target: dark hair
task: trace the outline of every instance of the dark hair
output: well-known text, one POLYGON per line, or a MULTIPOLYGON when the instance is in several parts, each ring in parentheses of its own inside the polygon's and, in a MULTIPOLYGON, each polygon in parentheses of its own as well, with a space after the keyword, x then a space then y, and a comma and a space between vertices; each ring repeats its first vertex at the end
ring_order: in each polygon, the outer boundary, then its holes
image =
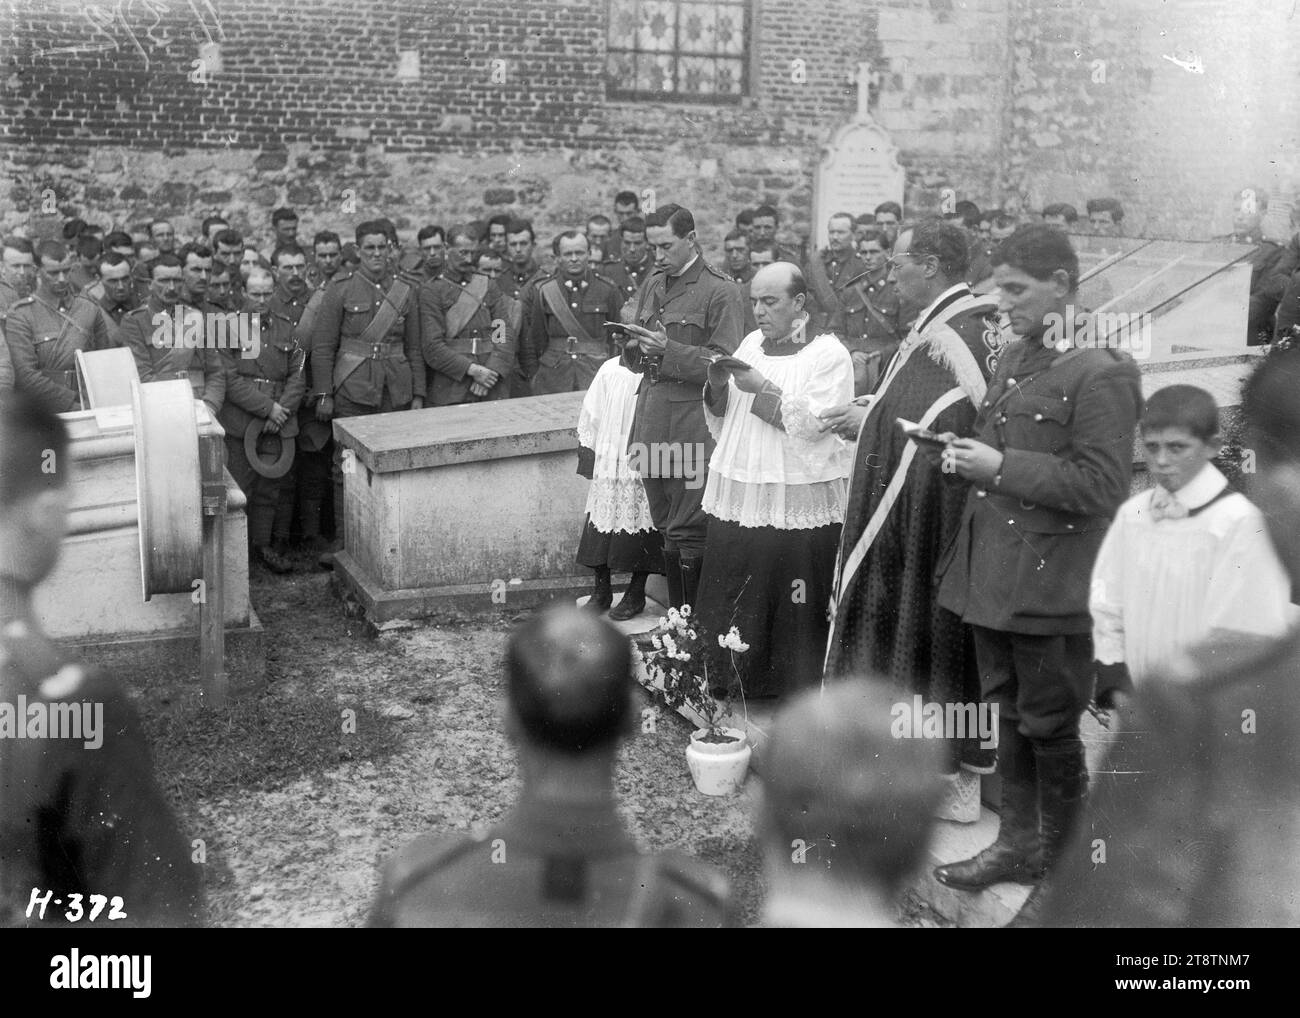
POLYGON ((979 207, 974 202, 967 200, 962 200, 955 203, 955 212, 960 217, 967 228, 977 229, 980 221, 981 215, 979 207))
POLYGON ((622 224, 620 228, 620 233, 637 233, 644 234, 646 226, 645 219, 641 215, 637 214, 628 217, 622 224))
POLYGON ((1070 293, 1077 289, 1079 274, 1078 258, 1067 235, 1042 222, 1021 226, 997 245, 991 260, 993 266, 1006 265, 1024 272, 1040 281, 1049 280, 1056 271, 1065 271, 1068 276, 1070 293))
POLYGON ((381 227, 385 235, 391 244, 395 247, 399 245, 399 238, 395 224, 389 219, 385 217, 381 217, 373 221, 381 227))
POLYGON ((1274 349, 1262 359, 1247 379, 1242 392, 1242 413, 1246 429, 1248 447, 1260 449, 1261 458, 1280 463, 1300 461, 1300 401, 1295 397, 1300 390, 1300 347, 1275 344, 1274 349))
POLYGON ((8 394, 0 403, 0 506, 7 508, 26 498, 46 490, 59 489, 67 483, 69 472, 66 467, 70 460, 68 453, 69 437, 63 421, 47 406, 27 392, 19 390, 8 394))
POLYGON ((841 885, 875 885, 891 891, 901 886, 923 857, 941 792, 937 748, 931 740, 894 738, 891 729, 895 696, 884 681, 858 679, 827 685, 825 690, 805 691, 783 707, 759 753, 764 791, 759 834, 764 843, 784 845, 781 855, 800 871, 805 868, 790 860, 789 845, 802 838, 819 870, 841 885))
POLYGON ((359 264, 360 256, 358 246, 354 243, 347 243, 342 245, 340 252, 340 265, 353 264, 359 264))
POLYGON ((77 244, 76 248, 78 256, 84 258, 98 258, 102 252, 103 248, 102 242, 99 239, 89 235, 83 234, 77 238, 77 244))
POLYGON ((1219 417, 1217 405, 1212 395, 1201 388, 1184 384, 1176 384, 1159 389, 1146 400, 1144 412, 1139 425, 1140 433, 1171 428, 1183 428, 1202 441, 1207 441, 1219 435, 1219 417))
POLYGON ((617 743, 626 723, 633 684, 631 654, 627 640, 613 625, 571 607, 555 607, 535 614, 518 626, 508 639, 505 656, 508 697, 525 739, 536 745, 575 755, 617 743))
MULTIPOLYGON (((382 235, 386 240, 390 239, 387 225, 383 221, 377 220, 370 220, 358 224, 355 229, 355 242, 359 249, 365 236, 382 235)), ((476 244, 478 238, 474 238, 476 244)))
POLYGON ((306 252, 297 244, 282 244, 277 246, 272 252, 270 261, 273 267, 279 268, 278 261, 281 255, 302 255, 306 261, 307 257, 306 252))
POLYGON ((200 233, 205 238, 206 238, 212 226, 218 224, 229 227, 229 222, 223 216, 209 216, 202 221, 200 233))
POLYGON ((154 228, 158 225, 163 224, 171 226, 173 225, 170 220, 161 218, 151 221, 148 225, 148 232, 152 240, 154 228))
POLYGON ((498 213, 487 220, 487 228, 485 231, 485 237, 490 235, 490 228, 494 225, 499 225, 508 230, 508 226, 513 217, 510 213, 498 213))
POLYGON ((991 224, 1000 229, 1016 226, 1017 222, 1015 215, 999 210, 992 214, 991 224))
POLYGON ((593 224, 600 226, 607 226, 612 227, 612 221, 605 215, 597 213, 588 218, 586 224, 588 227, 593 224))
POLYGON ((98 263, 101 267, 104 266, 115 267, 121 264, 130 264, 129 260, 120 253, 107 248, 99 257, 98 263))
POLYGON ((665 205, 660 206, 653 212, 648 214, 645 218, 647 229, 654 228, 669 227, 677 238, 684 238, 695 229, 695 221, 690 211, 674 203, 665 205))
POLYGON ((323 244, 336 244, 342 246, 341 238, 337 232, 329 230, 323 230, 317 232, 313 238, 312 243, 313 250, 317 246, 323 244))
POLYGON ((167 253, 162 253, 155 259, 148 264, 150 278, 152 281, 156 269, 160 267, 175 268, 183 268, 183 263, 179 257, 175 254, 167 253))
POLYGON ((0 246, 0 247, 14 250, 35 256, 35 249, 30 239, 22 237, 12 236, 6 236, 0 246))
POLYGON ((879 226, 871 225, 863 228, 860 233, 858 240, 859 244, 865 241, 874 241, 880 244, 882 249, 889 250, 890 245, 883 229, 879 226))
POLYGON ((244 244, 244 240, 239 232, 232 229, 227 229, 218 233, 214 239, 213 243, 228 246, 236 246, 243 248, 244 244))
POLYGON ((454 226, 448 228, 446 238, 447 246, 453 246, 457 240, 463 238, 471 240, 477 247, 481 239, 475 225, 473 222, 454 226))
POLYGON ((724 243, 740 240, 745 241, 748 248, 749 240, 748 236, 742 229, 734 229, 728 232, 724 238, 724 243))
POLYGON ((129 247, 134 249, 134 244, 129 234, 121 231, 115 231, 108 234, 103 241, 103 248, 108 249, 119 247, 129 247))
POLYGON ((530 241, 535 243, 536 238, 534 228, 530 220, 519 218, 514 218, 509 221, 506 226, 506 231, 507 237, 511 235, 527 232, 529 235, 530 241))
POLYGON ((416 241, 418 245, 431 237, 438 237, 446 243, 446 236, 444 228, 439 225, 431 225, 422 226, 417 233, 416 241))
POLYGON ((274 210, 271 216, 271 223, 273 227, 283 221, 298 221, 299 217, 297 213, 290 207, 281 207, 274 210))
POLYGON ((561 241, 579 239, 586 241, 585 233, 572 229, 561 232, 554 237, 551 245, 553 254, 559 257, 559 249, 561 241))
POLYGON ((911 229, 911 242, 907 253, 917 257, 935 256, 940 272, 946 280, 955 283, 964 280, 969 264, 969 246, 965 231, 953 222, 931 217, 920 220, 911 229))
POLYGON ((88 225, 83 219, 77 218, 73 218, 65 223, 62 228, 62 238, 66 241, 72 241, 78 238, 88 225))
POLYGON ((181 262, 183 268, 191 254, 201 259, 211 259, 213 252, 204 242, 196 241, 192 241, 182 246, 176 253, 181 262))
POLYGON ((614 199, 614 205, 634 205, 639 211, 640 207, 640 201, 638 195, 634 192, 627 190, 619 192, 614 199))
POLYGON ((747 224, 752 224, 754 216, 754 210, 747 208, 737 214, 734 221, 737 228, 742 227, 747 224))
POLYGON ((828 223, 837 219, 847 219, 850 223, 851 229, 855 222, 854 216, 850 213, 841 211, 831 214, 828 218, 828 223))
POLYGON ((891 201, 887 201, 878 205, 873 211, 873 215, 877 215, 881 213, 892 213, 895 217, 901 221, 903 216, 903 211, 901 207, 898 203, 891 201))
POLYGON ((1089 215, 1095 212, 1109 212, 1113 223, 1117 224, 1123 220, 1124 211, 1119 201, 1113 198, 1097 198, 1087 200, 1086 208, 1089 215))
POLYGON ((1045 206, 1042 210, 1041 215, 1044 219, 1050 216, 1060 216, 1064 218, 1067 224, 1074 224, 1079 218, 1077 210, 1074 206, 1066 203, 1053 203, 1045 206))
POLYGON ((68 259, 69 253, 65 245, 56 241, 46 240, 38 245, 35 252, 35 259, 39 267, 40 262, 47 259, 61 264, 68 259))
POLYGON ((777 210, 770 205, 761 205, 755 209, 753 215, 754 219, 760 218, 769 218, 773 219, 774 223, 779 224, 779 214, 777 210))
POLYGON ((148 249, 152 249, 158 252, 162 249, 151 239, 149 240, 139 241, 134 244, 134 248, 137 259, 139 259, 143 250, 148 249))

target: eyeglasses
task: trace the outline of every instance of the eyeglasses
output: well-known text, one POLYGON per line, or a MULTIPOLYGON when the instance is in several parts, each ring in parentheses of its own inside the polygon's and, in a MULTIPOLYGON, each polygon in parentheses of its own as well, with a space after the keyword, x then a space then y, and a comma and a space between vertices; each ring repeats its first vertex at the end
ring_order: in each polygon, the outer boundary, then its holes
POLYGON ((904 252, 892 256, 886 259, 885 266, 891 270, 897 268, 899 264, 897 259, 902 258, 911 258, 915 261, 924 259, 931 256, 925 255, 919 257, 909 252, 904 252))

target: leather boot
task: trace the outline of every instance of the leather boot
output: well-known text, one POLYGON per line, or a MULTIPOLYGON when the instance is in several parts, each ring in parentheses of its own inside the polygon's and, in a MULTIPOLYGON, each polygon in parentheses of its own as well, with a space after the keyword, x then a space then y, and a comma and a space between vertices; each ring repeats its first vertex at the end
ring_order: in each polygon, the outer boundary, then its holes
POLYGON ((665 563, 666 579, 669 591, 670 607, 680 609, 683 603, 683 590, 680 554, 674 550, 669 550, 665 548, 663 553, 665 563))
POLYGON ((1056 867, 1076 827, 1086 796, 1088 776, 1082 742, 1077 738, 1061 743, 1038 744, 1034 747, 1038 774, 1039 806, 1041 817, 1040 837, 1045 875, 1010 924, 1009 928, 1033 928, 1039 925, 1043 907, 1050 893, 1056 867))
POLYGON ((594 567, 595 575, 594 583, 591 595, 584 607, 589 610, 596 612, 604 612, 610 608, 613 600, 610 569, 606 566, 594 567))
POLYGON ((608 616, 612 621, 626 621, 640 614, 646 606, 645 585, 649 573, 641 572, 632 573, 631 580, 627 589, 623 594, 618 604, 611 609, 608 616))
POLYGON ((682 580, 682 589, 683 603, 691 606, 694 613, 698 607, 696 603, 700 580, 703 555, 689 556, 683 553, 680 558, 680 565, 682 580))
POLYGON ((1019 733, 1014 721, 1002 720, 999 727, 998 766, 1002 797, 998 835, 993 843, 969 859, 937 867, 933 874, 942 884, 964 890, 978 890, 999 882, 1035 883, 1041 875, 1041 854, 1039 849, 1038 786, 1034 752, 1031 742, 1019 733))

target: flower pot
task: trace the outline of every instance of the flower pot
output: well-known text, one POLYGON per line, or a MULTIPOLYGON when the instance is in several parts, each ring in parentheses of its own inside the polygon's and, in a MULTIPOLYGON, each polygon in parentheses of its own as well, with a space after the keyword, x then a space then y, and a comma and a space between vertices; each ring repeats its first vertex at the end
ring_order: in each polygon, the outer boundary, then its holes
POLYGON ((698 790, 707 795, 726 795, 737 791, 743 783, 747 772, 752 750, 743 731, 731 728, 723 729, 724 734, 733 737, 729 742, 704 742, 708 729, 699 729, 694 732, 685 751, 689 768, 698 790))

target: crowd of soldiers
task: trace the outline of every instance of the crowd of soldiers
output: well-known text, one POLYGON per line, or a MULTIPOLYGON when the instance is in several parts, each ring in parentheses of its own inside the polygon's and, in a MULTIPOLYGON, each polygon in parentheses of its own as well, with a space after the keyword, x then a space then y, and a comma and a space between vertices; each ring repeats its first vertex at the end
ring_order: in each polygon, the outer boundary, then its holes
MULTIPOLYGON (((330 229, 300 241, 297 214, 288 207, 273 211, 271 244, 263 250, 218 215, 204 220, 198 236, 182 244, 172 223, 161 218, 131 233, 105 230, 76 218, 64 224, 62 241, 5 237, 0 282, 0 392, 16 387, 58 413, 81 408, 75 353, 122 346, 132 351, 141 382, 184 377, 227 431, 228 466, 249 499, 250 543, 255 561, 277 573, 294 568, 286 553, 292 538, 319 555, 327 568, 342 536, 342 463, 328 423, 336 418, 585 389, 626 334, 610 323, 634 321, 635 308, 662 259, 647 243, 646 211, 633 191, 621 191, 613 202, 613 218, 594 213, 582 229, 563 230, 540 255, 532 223, 506 213, 448 228, 428 224, 417 231, 415 249, 404 249, 392 222, 382 218, 359 224, 352 244, 330 229), (260 349, 253 351, 159 341, 160 332, 180 337, 182 319, 197 312, 208 330, 224 316, 256 313, 260 322, 260 349)), ((723 241, 723 264, 713 274, 740 287, 746 335, 755 328, 747 287, 759 267, 782 260, 804 266, 814 333, 834 332, 852 353, 857 394, 869 392, 918 309, 903 306, 890 280, 889 257, 904 216, 900 205, 886 201, 867 214, 835 213, 827 223, 827 247, 813 252, 778 241, 779 213, 769 205, 740 212, 723 241)), ((1281 245, 1259 237, 1261 205, 1239 213, 1230 240, 1255 244, 1250 325, 1252 340, 1265 340, 1300 321, 1300 240, 1281 245)), ((944 216, 965 228, 970 242, 969 283, 978 291, 991 288, 991 249, 1029 217, 1015 211, 986 211, 964 200, 944 216)), ((1118 200, 1089 200, 1086 221, 1067 203, 1044 206, 1041 220, 1068 232, 1121 233, 1124 212, 1118 200)))

